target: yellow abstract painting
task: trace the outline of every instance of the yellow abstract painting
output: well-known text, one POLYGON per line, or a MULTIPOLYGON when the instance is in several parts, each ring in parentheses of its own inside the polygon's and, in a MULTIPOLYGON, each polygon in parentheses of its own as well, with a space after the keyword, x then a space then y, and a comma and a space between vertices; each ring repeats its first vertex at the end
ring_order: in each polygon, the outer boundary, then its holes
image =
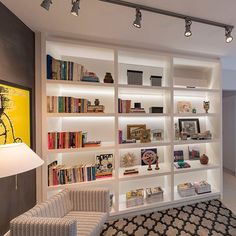
POLYGON ((0 144, 5 144, 17 142, 23 142, 30 146, 31 144, 31 138, 30 131, 31 133, 30 108, 30 91, 27 89, 25 89, 0 83, 0 144))

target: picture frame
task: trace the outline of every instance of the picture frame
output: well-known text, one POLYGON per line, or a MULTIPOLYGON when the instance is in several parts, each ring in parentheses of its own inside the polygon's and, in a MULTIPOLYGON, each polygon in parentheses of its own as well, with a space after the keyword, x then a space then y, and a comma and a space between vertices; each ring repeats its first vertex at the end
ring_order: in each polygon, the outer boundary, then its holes
POLYGON ((184 151, 182 150, 174 150, 174 162, 183 161, 184 161, 184 151))
POLYGON ((149 148, 145 149, 141 149, 141 164, 142 166, 147 165, 149 165, 149 159, 150 157, 151 165, 156 164, 157 160, 158 162, 157 148, 149 148))
POLYGON ((140 140, 141 134, 142 136, 142 131, 146 130, 146 124, 128 124, 127 127, 127 139, 131 139, 140 140))
POLYGON ((32 147, 32 113, 31 115, 32 107, 32 89, 12 83, 0 80, 0 144, 5 144, 18 142, 22 142, 26 143, 30 147, 32 147))
POLYGON ((192 111, 192 106, 191 102, 187 101, 178 101, 177 104, 177 112, 180 113, 191 113, 192 111))
POLYGON ((189 160, 200 160, 200 149, 197 147, 188 147, 189 160))
POLYGON ((179 127, 180 133, 183 132, 184 132, 188 135, 186 136, 189 137, 194 134, 199 133, 200 133, 200 125, 199 120, 198 118, 194 119, 186 118, 188 119, 180 119, 178 120, 179 124, 179 127))
POLYGON ((160 141, 164 140, 164 130, 162 129, 155 129, 151 130, 151 135, 152 141, 160 141))
POLYGON ((146 129, 141 131, 140 142, 143 143, 147 143, 151 142, 151 130, 150 129, 146 129))

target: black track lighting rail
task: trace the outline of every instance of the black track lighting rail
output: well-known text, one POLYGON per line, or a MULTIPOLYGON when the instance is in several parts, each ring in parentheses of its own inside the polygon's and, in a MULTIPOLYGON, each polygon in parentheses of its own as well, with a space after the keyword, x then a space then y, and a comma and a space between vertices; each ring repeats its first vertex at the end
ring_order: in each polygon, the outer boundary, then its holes
POLYGON ((232 29, 235 27, 232 25, 230 25, 222 23, 209 20, 182 14, 170 11, 164 10, 143 5, 129 2, 121 0, 98 0, 100 1, 117 5, 133 8, 142 10, 159 14, 182 19, 190 18, 192 22, 196 22, 200 23, 214 26, 224 28, 224 29, 228 28, 232 29))

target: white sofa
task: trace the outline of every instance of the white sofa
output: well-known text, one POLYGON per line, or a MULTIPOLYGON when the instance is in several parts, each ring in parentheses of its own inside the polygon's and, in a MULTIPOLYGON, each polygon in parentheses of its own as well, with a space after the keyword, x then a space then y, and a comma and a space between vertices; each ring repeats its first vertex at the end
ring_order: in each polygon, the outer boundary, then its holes
POLYGON ((107 220, 109 213, 109 190, 105 189, 82 190, 76 189, 67 189, 57 194, 47 201, 37 205, 34 208, 12 220, 10 224, 10 236, 87 236, 95 236, 99 235, 106 220, 107 220))

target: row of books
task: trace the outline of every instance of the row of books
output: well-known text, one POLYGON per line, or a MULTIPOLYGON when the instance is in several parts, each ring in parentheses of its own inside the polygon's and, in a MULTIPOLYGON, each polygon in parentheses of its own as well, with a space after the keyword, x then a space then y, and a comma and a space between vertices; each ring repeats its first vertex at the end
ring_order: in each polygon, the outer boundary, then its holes
POLYGON ((83 77, 85 73, 85 69, 84 66, 77 63, 72 62, 68 61, 58 60, 49 55, 47 55, 47 79, 54 80, 63 80, 78 81, 82 80, 83 77))
POLYGON ((89 102, 87 99, 70 97, 58 96, 47 96, 47 112, 50 113, 87 113, 88 111, 88 106, 89 102))
POLYGON ((49 150, 54 149, 62 149, 75 148, 79 148, 84 146, 83 144, 85 143, 84 138, 85 140, 85 135, 81 132, 83 131, 79 131, 77 132, 49 132, 48 135, 48 148, 49 150))
POLYGON ((48 167, 48 185, 51 186, 68 184, 81 182, 90 181, 96 180, 96 166, 94 165, 82 165, 70 167, 68 167, 64 165, 59 165, 55 164, 48 167))
POLYGON ((146 113, 144 109, 145 108, 137 107, 133 107, 132 109, 131 104, 131 100, 123 100, 119 98, 118 101, 118 112, 121 113, 146 113))

